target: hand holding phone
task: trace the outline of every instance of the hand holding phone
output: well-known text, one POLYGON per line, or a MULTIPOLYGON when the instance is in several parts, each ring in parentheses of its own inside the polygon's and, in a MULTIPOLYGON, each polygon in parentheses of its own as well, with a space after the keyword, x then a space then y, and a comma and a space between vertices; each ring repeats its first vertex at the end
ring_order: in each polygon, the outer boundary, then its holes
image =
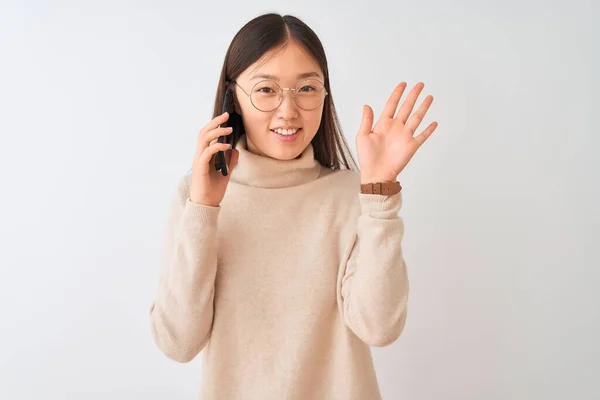
POLYGON ((225 113, 216 117, 203 128, 198 135, 197 146, 192 168, 192 176, 190 190, 190 200, 195 203, 216 207, 220 204, 224 196, 231 175, 220 172, 215 166, 219 153, 223 154, 223 163, 227 169, 227 157, 229 160, 229 170, 233 170, 238 160, 239 154, 238 150, 232 149, 230 144, 226 142, 226 138, 231 138, 232 128, 222 126, 229 120, 229 113, 225 113), (227 150, 228 156, 224 155, 227 150))

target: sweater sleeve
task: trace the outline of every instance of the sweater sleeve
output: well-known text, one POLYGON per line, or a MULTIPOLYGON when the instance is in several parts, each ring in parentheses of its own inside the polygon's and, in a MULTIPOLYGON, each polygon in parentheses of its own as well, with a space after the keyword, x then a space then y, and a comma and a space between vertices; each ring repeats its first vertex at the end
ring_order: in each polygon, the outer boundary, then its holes
POLYGON ((201 351, 209 339, 212 326, 213 314, 214 285, 217 267, 217 218, 221 208, 197 204, 190 201, 185 176, 180 182, 171 202, 167 220, 164 242, 162 269, 156 296, 150 308, 150 320, 151 330, 155 343, 166 356, 178 362, 189 362, 201 351))
POLYGON ((404 231, 403 221, 398 215, 402 202, 402 192, 389 196, 359 193, 360 213, 358 219, 357 232, 341 283, 341 308, 346 325, 363 341, 372 346, 386 346, 393 343, 400 335, 405 325, 409 287, 406 267, 403 257, 401 243, 404 231))

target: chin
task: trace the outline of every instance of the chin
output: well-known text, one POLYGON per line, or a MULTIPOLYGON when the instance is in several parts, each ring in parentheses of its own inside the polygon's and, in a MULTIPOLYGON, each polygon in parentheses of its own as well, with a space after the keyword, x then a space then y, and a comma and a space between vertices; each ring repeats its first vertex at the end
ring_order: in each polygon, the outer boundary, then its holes
POLYGON ((289 151, 275 151, 274 153, 274 157, 271 158, 275 158, 279 160, 286 161, 296 159, 300 157, 302 153, 302 151, 294 151, 293 153, 289 151))

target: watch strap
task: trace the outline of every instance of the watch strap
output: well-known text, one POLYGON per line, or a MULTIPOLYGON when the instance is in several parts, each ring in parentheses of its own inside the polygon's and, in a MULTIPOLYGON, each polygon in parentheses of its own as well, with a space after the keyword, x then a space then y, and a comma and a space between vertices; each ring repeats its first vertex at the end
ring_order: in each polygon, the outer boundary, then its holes
POLYGON ((388 195, 386 196, 393 195, 399 193, 402 189, 402 187, 398 181, 392 182, 379 182, 373 183, 361 184, 361 194, 373 194, 388 195))

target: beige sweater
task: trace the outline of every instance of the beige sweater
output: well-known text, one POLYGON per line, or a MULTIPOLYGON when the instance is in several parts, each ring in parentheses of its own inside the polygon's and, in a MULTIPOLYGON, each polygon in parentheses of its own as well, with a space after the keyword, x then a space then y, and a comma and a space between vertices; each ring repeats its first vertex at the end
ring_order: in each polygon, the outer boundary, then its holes
POLYGON ((281 161, 249 152, 243 135, 236 146, 240 153, 239 162, 232 174, 224 199, 219 207, 199 205, 189 201, 190 173, 182 177, 172 202, 166 234, 164 269, 150 313, 151 331, 157 345, 165 355, 179 362, 188 362, 202 351, 203 371, 199 398, 203 400, 254 399, 258 400, 381 399, 369 346, 386 346, 395 341, 403 329, 407 313, 408 278, 401 247, 403 222, 398 215, 401 204, 401 193, 390 196, 360 194, 360 172, 347 170, 333 171, 318 164, 310 144, 298 159, 281 161))

